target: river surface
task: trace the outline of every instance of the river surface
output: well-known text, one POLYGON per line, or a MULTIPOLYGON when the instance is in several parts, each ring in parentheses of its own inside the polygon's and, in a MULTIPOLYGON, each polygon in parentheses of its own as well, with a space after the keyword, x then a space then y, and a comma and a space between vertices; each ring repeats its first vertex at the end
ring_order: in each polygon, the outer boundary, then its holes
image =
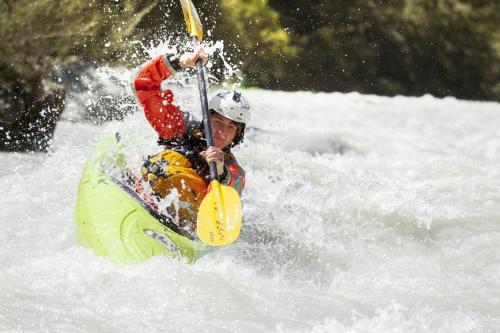
MULTIPOLYGON (((103 135, 116 131, 142 138, 143 145, 130 146, 130 163, 137 163, 156 146, 153 132, 139 111, 121 120, 98 126, 71 120, 59 122, 50 154, 0 153, 0 332, 397 332, 500 332, 500 104, 425 97, 418 98, 369 96, 358 94, 287 92, 244 90, 254 110, 246 141, 234 152, 247 172, 247 186, 243 194, 244 224, 239 241, 207 255, 193 265, 159 256, 142 263, 116 264, 77 244, 73 217, 78 182, 87 157, 103 135)), ((67 104, 66 119, 70 119, 78 105, 67 104)))

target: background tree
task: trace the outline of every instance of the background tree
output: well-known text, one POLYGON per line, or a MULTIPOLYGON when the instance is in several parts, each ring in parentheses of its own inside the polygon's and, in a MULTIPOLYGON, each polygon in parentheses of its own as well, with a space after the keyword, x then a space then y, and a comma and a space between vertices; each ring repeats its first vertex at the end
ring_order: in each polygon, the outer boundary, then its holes
POLYGON ((441 96, 451 95, 463 98, 500 100, 500 68, 500 32, 499 27, 500 3, 491 1, 429 0, 381 1, 376 0, 360 1, 322 1, 311 3, 304 0, 270 1, 271 6, 280 13, 280 23, 292 31, 293 43, 300 48, 300 68, 307 68, 300 77, 294 76, 287 88, 294 89, 334 90, 345 91, 355 90, 367 93, 420 95, 426 93, 441 96))
POLYGON ((0 39, 2 43, 0 50, 0 149, 9 150, 46 150, 57 120, 64 107, 65 89, 51 78, 54 65, 60 65, 79 59, 93 62, 102 61, 118 61, 129 48, 128 41, 135 31, 135 28, 146 13, 154 7, 157 1, 99 1, 63 0, 59 1, 41 0, 34 1, 20 0, 14 1, 2 0, 0 4, 0 39))

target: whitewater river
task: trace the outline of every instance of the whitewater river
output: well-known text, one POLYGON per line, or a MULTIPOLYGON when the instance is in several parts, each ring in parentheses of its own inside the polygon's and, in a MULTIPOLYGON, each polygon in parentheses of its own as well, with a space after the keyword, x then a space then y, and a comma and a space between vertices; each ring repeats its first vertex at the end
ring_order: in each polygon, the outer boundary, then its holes
MULTIPOLYGON (((193 265, 157 256, 145 262, 117 265, 76 243, 73 217, 77 185, 85 162, 95 144, 104 133, 119 130, 125 133, 142 133, 145 147, 154 147, 154 135, 140 112, 120 121, 97 126, 71 121, 60 121, 49 155, 0 153, 0 332, 399 332, 500 332, 500 103, 467 102, 450 99, 364 96, 359 94, 254 91, 245 91, 255 110, 246 141, 235 153, 247 172, 247 186, 243 196, 245 224, 238 242, 207 255, 193 265)), ((141 160, 141 149, 130 147, 130 160, 141 160)))

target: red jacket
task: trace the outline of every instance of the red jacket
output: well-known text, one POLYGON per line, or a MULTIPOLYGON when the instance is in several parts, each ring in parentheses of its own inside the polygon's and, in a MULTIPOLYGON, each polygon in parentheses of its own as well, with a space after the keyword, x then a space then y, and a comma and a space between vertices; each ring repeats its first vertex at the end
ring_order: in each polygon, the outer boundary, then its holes
MULTIPOLYGON (((165 56, 159 56, 146 64, 134 80, 134 87, 138 98, 144 109, 145 115, 150 124, 158 134, 160 138, 166 139, 181 138, 186 130, 184 115, 177 106, 173 104, 174 96, 171 90, 161 90, 161 83, 166 79, 175 74, 175 70, 165 56)), ((225 162, 225 175, 224 179, 220 179, 221 184, 233 186, 241 195, 245 182, 245 172, 230 153, 225 162)))
POLYGON ((144 109, 146 118, 161 138, 169 139, 182 136, 185 130, 184 121, 184 117, 177 106, 173 105, 173 93, 169 89, 162 91, 160 86, 162 81, 173 75, 174 71, 170 64, 165 62, 163 56, 159 56, 147 64, 136 77, 134 81, 134 86, 139 100, 144 109))

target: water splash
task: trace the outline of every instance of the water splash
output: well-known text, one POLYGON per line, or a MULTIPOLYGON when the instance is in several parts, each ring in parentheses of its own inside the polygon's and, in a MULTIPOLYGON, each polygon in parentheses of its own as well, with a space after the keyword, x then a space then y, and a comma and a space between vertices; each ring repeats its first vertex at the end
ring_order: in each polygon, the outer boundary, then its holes
MULTIPOLYGON (((143 65, 133 68, 118 67, 114 68, 106 66, 100 67, 84 67, 81 74, 76 78, 78 85, 73 85, 66 102, 67 106, 62 118, 73 121, 86 121, 97 124, 115 120, 122 120, 131 114, 141 111, 136 100, 132 85, 133 79, 143 65)), ((237 64, 232 63, 227 57, 224 47, 224 41, 218 41, 204 40, 201 45, 209 57, 205 67, 208 86, 216 88, 220 86, 235 89, 240 86, 241 78, 237 64)), ((176 102, 183 110, 191 110, 200 117, 201 112, 196 94, 197 80, 194 70, 187 69, 177 73, 174 77, 163 83, 161 87, 173 90, 176 97, 176 102)), ((170 54, 177 54, 194 50, 195 46, 192 41, 185 37, 168 37, 164 39, 150 41, 147 45, 139 41, 135 42, 137 46, 136 51, 129 56, 130 60, 140 58, 146 53, 146 62, 159 55, 170 54)))

